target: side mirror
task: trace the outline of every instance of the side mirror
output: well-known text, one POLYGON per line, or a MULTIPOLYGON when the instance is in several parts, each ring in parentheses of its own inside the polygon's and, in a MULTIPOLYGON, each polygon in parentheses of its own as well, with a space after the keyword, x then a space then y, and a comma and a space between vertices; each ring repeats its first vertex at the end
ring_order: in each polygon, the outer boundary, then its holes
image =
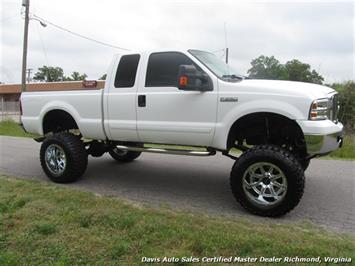
POLYGON ((200 71, 193 65, 180 65, 179 68, 178 80, 178 84, 177 86, 180 90, 193 91, 212 91, 213 89, 213 84, 211 79, 207 74, 200 71))

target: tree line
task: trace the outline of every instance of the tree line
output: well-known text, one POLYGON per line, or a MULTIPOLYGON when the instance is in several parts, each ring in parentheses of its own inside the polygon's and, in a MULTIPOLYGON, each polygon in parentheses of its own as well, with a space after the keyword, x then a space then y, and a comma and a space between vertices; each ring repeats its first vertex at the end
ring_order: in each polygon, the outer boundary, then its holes
POLYGON ((345 131, 350 133, 353 134, 355 133, 355 82, 353 81, 344 81, 346 82, 339 83, 327 84, 327 86, 329 86, 336 90, 339 94, 339 103, 340 107, 338 117, 340 121, 344 124, 345 130, 345 131))
MULTIPOLYGON (((268 79, 285 80, 309 82, 313 83, 322 84, 324 80, 324 78, 307 64, 295 59, 289 61, 282 65, 273 55, 269 57, 262 55, 251 61, 251 68, 247 72, 249 78, 260 79, 268 79)), ((46 82, 69 81, 78 81, 86 79, 87 75, 84 73, 82 74, 77 71, 72 72, 71 76, 65 76, 62 68, 53 66, 43 66, 38 69, 33 78, 35 81, 46 82)), ((98 79, 105 80, 106 78, 106 73, 98 79)))
MULTIPOLYGON (((322 84, 324 80, 324 78, 314 70, 311 69, 310 65, 302 62, 296 59, 286 62, 286 64, 282 64, 273 56, 267 56, 262 55, 251 61, 251 67, 248 71, 248 78, 265 79, 287 80, 308 82, 322 84)), ((38 69, 33 78, 33 80, 43 82, 72 81, 78 81, 86 79, 87 75, 84 73, 82 74, 77 71, 72 72, 71 76, 65 76, 62 68, 53 66, 43 66, 38 69)), ((106 73, 98 79, 105 80, 106 78, 106 73)))
MULTIPOLYGON (((73 73, 69 76, 65 76, 64 73, 63 69, 61 67, 49 66, 45 66, 38 68, 38 70, 34 75, 33 80, 41 82, 48 82, 69 81, 78 81, 85 80, 88 76, 84 73, 82 74, 77 71, 71 72, 73 73)), ((106 79, 106 74, 100 78, 98 78, 103 80, 106 79)))
POLYGON ((291 60, 282 65, 273 55, 269 57, 262 55, 257 58, 251 61, 251 68, 248 70, 249 78, 264 79, 284 80, 297 81, 307 82, 319 84, 323 83, 324 79, 321 75, 314 70, 312 70, 310 65, 302 62, 296 59, 291 60))
MULTIPOLYGON (((268 57, 263 55, 251 61, 251 67, 248 71, 249 78, 263 79, 286 80, 307 82, 319 84, 323 84, 324 80, 324 78, 308 64, 302 62, 296 59, 294 59, 282 64, 273 56, 268 57)), ((345 130, 351 133, 355 133, 355 82, 353 80, 340 83, 324 84, 325 85, 334 89, 339 93, 339 103, 340 107, 338 115, 339 120, 344 124, 345 130)))

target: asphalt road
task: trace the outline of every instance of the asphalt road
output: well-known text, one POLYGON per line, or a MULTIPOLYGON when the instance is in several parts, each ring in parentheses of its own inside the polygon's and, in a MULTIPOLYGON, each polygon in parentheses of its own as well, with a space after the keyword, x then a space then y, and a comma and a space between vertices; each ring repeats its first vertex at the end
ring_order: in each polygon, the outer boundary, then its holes
MULTIPOLYGON (((233 161, 226 157, 219 155, 206 158, 143 153, 136 161, 126 164, 118 163, 106 155, 100 158, 90 157, 88 168, 83 178, 75 183, 64 186, 72 187, 105 195, 115 196, 126 199, 146 203, 155 206, 161 205, 179 209, 187 209, 203 213, 236 218, 241 217, 248 217, 256 220, 277 223, 300 221, 310 221, 331 230, 350 233, 355 235, 355 162, 334 160, 313 160, 310 167, 306 172, 306 187, 304 195, 300 203, 294 211, 281 218, 273 219, 257 217, 249 214, 236 203, 229 188, 229 175, 233 161)), ((31 139, 0 136, 0 174, 44 181, 48 181, 40 166, 39 159, 39 152, 40 144, 35 142, 31 139)))

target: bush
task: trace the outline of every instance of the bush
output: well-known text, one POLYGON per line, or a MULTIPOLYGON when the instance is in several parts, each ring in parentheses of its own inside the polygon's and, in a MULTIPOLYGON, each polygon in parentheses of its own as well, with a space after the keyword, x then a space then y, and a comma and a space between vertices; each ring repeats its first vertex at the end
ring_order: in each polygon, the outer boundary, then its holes
POLYGON ((353 81, 346 81, 348 82, 339 83, 335 83, 329 86, 338 91, 339 95, 339 101, 340 107, 338 117, 340 121, 344 124, 345 130, 349 133, 354 133, 355 131, 355 82, 353 81))

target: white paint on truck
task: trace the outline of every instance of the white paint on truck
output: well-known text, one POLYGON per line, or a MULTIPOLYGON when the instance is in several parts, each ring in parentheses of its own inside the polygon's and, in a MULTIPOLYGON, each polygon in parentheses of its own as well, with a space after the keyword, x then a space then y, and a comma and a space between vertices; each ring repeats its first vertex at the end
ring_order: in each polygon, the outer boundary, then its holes
POLYGON ((75 120, 83 136, 88 139, 160 143, 211 147, 222 150, 227 149, 227 140, 229 132, 234 122, 246 115, 259 112, 268 112, 282 115, 297 122, 305 134, 332 134, 342 131, 342 124, 327 120, 321 120, 313 121, 309 120, 310 108, 313 101, 324 98, 330 98, 335 94, 334 90, 325 86, 300 82, 260 80, 243 79, 237 82, 231 82, 220 78, 188 51, 172 51, 184 55, 207 74, 213 83, 213 91, 195 91, 181 90, 176 86, 146 86, 147 63, 151 54, 164 52, 169 53, 173 52, 169 50, 137 53, 128 53, 123 55, 138 54, 140 58, 133 88, 116 88, 114 84, 116 71, 122 55, 116 55, 110 65, 104 90, 29 92, 23 93, 21 97, 23 112, 21 120, 25 129, 29 132, 43 135, 43 118, 50 110, 62 110, 68 112, 75 120), (139 95, 145 95, 147 104, 144 108, 137 105, 139 95), (229 102, 227 98, 235 100, 229 102))

